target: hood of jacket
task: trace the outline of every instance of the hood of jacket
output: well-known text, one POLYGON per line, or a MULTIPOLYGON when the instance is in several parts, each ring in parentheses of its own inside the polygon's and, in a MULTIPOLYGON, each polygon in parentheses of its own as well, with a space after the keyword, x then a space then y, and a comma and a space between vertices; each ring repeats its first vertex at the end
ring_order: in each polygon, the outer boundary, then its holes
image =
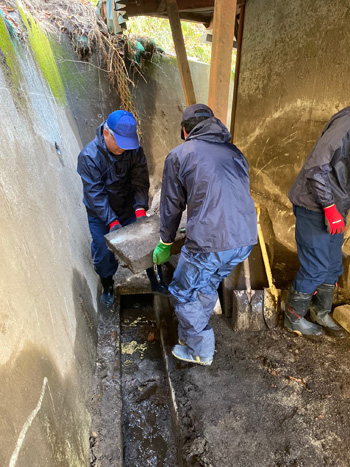
POLYGON ((326 132, 336 119, 343 117, 345 115, 349 115, 350 113, 350 107, 346 107, 334 115, 333 116, 327 123, 324 128, 322 132, 322 135, 326 132))
POLYGON ((105 122, 103 122, 96 130, 96 137, 95 139, 97 147, 105 151, 111 156, 108 151, 106 146, 103 134, 103 130, 105 122))
POLYGON ((216 143, 228 143, 231 139, 231 135, 225 125, 218 119, 214 117, 204 120, 195 126, 192 130, 187 136, 186 141, 196 139, 216 143))

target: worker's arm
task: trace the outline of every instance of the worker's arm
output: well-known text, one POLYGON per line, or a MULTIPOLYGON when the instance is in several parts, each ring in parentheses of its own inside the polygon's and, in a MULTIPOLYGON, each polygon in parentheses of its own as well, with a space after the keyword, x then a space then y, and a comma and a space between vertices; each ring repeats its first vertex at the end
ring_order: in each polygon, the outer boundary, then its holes
POLYGON ((334 199, 329 180, 329 173, 331 172, 331 168, 329 163, 314 167, 306 170, 306 176, 308 181, 308 185, 313 194, 313 196, 318 205, 324 208, 334 203, 334 199))
POLYGON ((182 214, 186 207, 187 198, 186 191, 179 178, 179 171, 180 165, 176 153, 170 153, 167 157, 165 161, 163 173, 161 194, 160 207, 160 236, 163 243, 168 244, 173 243, 181 220, 182 214))
POLYGON ((94 162, 86 155, 79 155, 78 160, 78 172, 80 175, 83 183, 84 197, 84 202, 90 210, 94 211, 97 217, 101 219, 107 226, 118 221, 118 217, 110 206, 109 204, 107 191, 106 191, 101 172, 94 162))
POLYGON ((345 229, 344 219, 337 209, 334 198, 329 178, 332 171, 332 167, 342 155, 343 147, 343 140, 347 139, 348 123, 343 119, 338 119, 321 136, 316 143, 304 167, 306 177, 308 181, 308 185, 313 195, 315 200, 324 211, 327 228, 329 233, 333 234, 338 233, 343 233, 345 229))
POLYGON ((344 152, 348 141, 349 125, 348 117, 337 118, 326 130, 316 142, 304 166, 305 173, 309 187, 312 192, 317 203, 323 208, 334 204, 334 199, 330 184, 329 175, 334 165, 338 159, 344 152))

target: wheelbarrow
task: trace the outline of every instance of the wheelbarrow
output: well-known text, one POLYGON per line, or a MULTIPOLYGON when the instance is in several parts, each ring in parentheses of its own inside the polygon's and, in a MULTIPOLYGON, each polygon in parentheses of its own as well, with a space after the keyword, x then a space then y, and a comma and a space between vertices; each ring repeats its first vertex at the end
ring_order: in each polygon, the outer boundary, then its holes
POLYGON ((274 328, 278 323, 280 307, 281 290, 277 289, 273 282, 272 274, 265 243, 260 221, 260 208, 256 204, 257 218, 258 239, 268 283, 268 287, 261 290, 252 290, 251 285, 250 276, 249 257, 244 260, 243 264, 244 274, 245 290, 233 290, 232 330, 250 330, 255 331, 274 328))

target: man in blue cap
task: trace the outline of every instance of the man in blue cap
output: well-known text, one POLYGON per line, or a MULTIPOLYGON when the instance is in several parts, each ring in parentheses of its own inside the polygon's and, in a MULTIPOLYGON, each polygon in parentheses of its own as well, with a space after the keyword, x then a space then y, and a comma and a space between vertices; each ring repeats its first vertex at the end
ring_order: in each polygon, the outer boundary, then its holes
POLYGON ((178 328, 179 345, 175 345, 171 353, 180 360, 207 366, 212 363, 215 347, 214 333, 209 321, 218 297, 217 289, 222 279, 226 277, 238 263, 242 262, 249 254, 257 240, 257 223, 255 207, 249 191, 248 163, 237 147, 230 143, 231 135, 225 126, 214 115, 211 109, 203 104, 194 104, 184 110, 181 125, 181 137, 186 141, 170 152, 165 160, 161 193, 160 212, 161 221, 160 234, 161 239, 153 254, 154 263, 161 264, 169 259, 171 246, 180 222, 183 211, 187 208, 186 242, 182 248, 178 264, 169 289, 174 298, 176 315, 179 321, 178 328))
MULTIPOLYGON (((108 250, 104 237, 107 233, 117 230, 145 216, 148 206, 149 177, 146 158, 143 150, 140 146, 137 131, 137 122, 132 114, 124 110, 118 110, 111 113, 105 122, 98 126, 95 139, 87 144, 79 154, 77 170, 82 179, 84 195, 83 200, 87 211, 89 226, 92 238, 91 249, 93 263, 95 270, 100 277, 103 289, 101 299, 106 306, 110 306, 114 303, 113 277, 119 265, 112 252, 108 250)), ((153 291, 161 293, 168 293, 157 280, 151 267, 147 272, 153 291)))

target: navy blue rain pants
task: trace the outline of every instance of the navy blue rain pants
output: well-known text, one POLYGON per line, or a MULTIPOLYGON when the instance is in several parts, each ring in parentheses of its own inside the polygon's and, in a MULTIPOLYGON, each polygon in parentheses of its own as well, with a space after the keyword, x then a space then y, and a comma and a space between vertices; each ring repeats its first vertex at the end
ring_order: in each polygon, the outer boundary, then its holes
MULTIPOLYGON (((107 247, 104 237, 110 231, 109 226, 104 223, 100 218, 88 215, 88 222, 92 238, 91 247, 91 255, 95 271, 102 278, 113 276, 118 268, 118 261, 115 259, 114 255, 107 247)), ((136 221, 135 213, 134 215, 120 222, 123 226, 128 225, 136 221)))
POLYGON ((252 245, 236 249, 219 252, 191 253, 183 245, 177 267, 174 273, 169 289, 175 300, 175 312, 179 322, 178 327, 178 335, 181 340, 185 341, 192 355, 203 357, 212 357, 215 349, 215 341, 213 329, 208 323, 218 298, 217 288, 222 280, 229 275, 233 268, 247 257, 252 249, 252 245))
POLYGON ((325 223, 324 214, 308 210, 304 208, 294 205, 293 210, 296 217, 296 222, 295 235, 297 246, 300 267, 295 278, 293 286, 296 291, 304 293, 313 293, 320 284, 330 284, 334 285, 338 280, 339 276, 343 273, 342 256, 342 252, 343 234, 336 234, 332 235, 328 233, 325 223))

